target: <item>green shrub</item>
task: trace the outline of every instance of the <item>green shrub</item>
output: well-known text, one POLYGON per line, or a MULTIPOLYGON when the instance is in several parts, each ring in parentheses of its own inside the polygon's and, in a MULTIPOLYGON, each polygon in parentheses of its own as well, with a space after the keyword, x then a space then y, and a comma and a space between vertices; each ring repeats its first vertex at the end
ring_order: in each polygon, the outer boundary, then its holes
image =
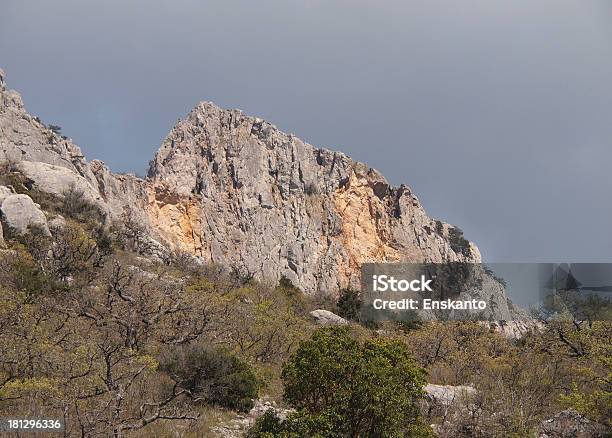
POLYGON ((471 256, 471 250, 469 241, 464 237, 462 230, 456 227, 451 227, 449 230, 449 239, 451 247, 455 252, 460 253, 466 256, 471 256))
POLYGON ((1 273, 0 281, 4 287, 8 286, 13 290, 25 293, 28 303, 42 294, 51 293, 58 290, 60 287, 54 279, 42 270, 40 265, 33 259, 31 254, 26 251, 24 245, 17 243, 13 247, 14 252, 9 260, 8 257, 2 260, 8 263, 8 269, 1 273))
POLYGON ((307 299, 304 293, 298 287, 294 285, 290 279, 283 275, 282 275, 276 288, 276 290, 280 292, 287 298, 289 303, 293 309, 297 314, 305 314, 307 309, 307 299))
POLYGON ((302 438, 306 437, 327 438, 341 438, 346 437, 341 432, 334 429, 334 422, 329 418, 324 415, 314 416, 302 411, 291 414, 284 420, 280 419, 272 410, 268 410, 262 417, 258 418, 253 426, 247 431, 246 438, 302 438))
POLYGON ((333 437, 400 436, 414 426, 421 426, 417 402, 423 395, 422 387, 425 383, 425 373, 412 358, 405 344, 397 340, 380 338, 366 341, 362 343, 352 337, 349 327, 331 327, 317 330, 310 339, 300 343, 297 351, 285 365, 282 374, 285 387, 285 399, 298 410, 298 414, 290 417, 286 423, 287 430, 300 429, 299 436, 318 436, 333 437), (322 428, 329 432, 321 433, 322 428))
POLYGON ((249 430, 246 435, 247 438, 262 438, 282 436, 286 429, 282 420, 276 415, 275 410, 269 409, 262 416, 258 418, 254 424, 249 430))
POLYGON ((505 288, 507 285, 506 280, 501 277, 497 276, 493 270, 489 267, 483 264, 483 268, 485 272, 488 276, 492 278, 500 284, 505 288))
POLYGON ((359 296, 359 292, 355 290, 350 288, 346 288, 341 290, 336 306, 339 315, 346 319, 354 321, 358 321, 360 314, 362 302, 359 296))
POLYGON ((221 406, 243 412, 249 411, 254 405, 253 400, 258 394, 259 383, 254 372, 249 364, 224 350, 202 345, 179 347, 169 352, 160 360, 160 369, 169 375, 182 388, 188 390, 194 400, 200 400, 209 404, 221 406))
POLYGON ((62 194, 61 211, 66 215, 77 220, 91 224, 98 224, 104 222, 104 217, 99 208, 84 197, 84 192, 73 185, 70 185, 62 194))

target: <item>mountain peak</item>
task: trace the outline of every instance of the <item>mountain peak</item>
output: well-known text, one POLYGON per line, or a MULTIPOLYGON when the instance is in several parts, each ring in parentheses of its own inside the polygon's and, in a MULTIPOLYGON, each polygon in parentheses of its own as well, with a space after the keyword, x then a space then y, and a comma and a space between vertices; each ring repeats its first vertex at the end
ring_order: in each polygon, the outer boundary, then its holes
POLYGON ((349 285, 358 286, 359 268, 362 263, 377 261, 480 261, 480 255, 474 244, 466 251, 459 251, 448 242, 448 227, 440 228, 424 211, 418 199, 407 186, 394 187, 376 170, 341 153, 315 147, 259 118, 247 116, 241 110, 225 110, 210 102, 201 102, 171 130, 152 161, 148 175, 152 186, 153 221, 167 239, 175 239, 175 245, 211 261, 238 267, 250 275, 262 278, 279 278, 282 274, 307 291, 332 290, 349 285), (176 220, 184 225, 177 234, 176 220))
POLYGON ((481 261, 476 245, 465 242, 459 249, 450 236, 451 227, 428 217, 415 194, 405 185, 394 187, 378 171, 341 153, 313 146, 258 117, 251 117, 236 109, 223 109, 211 102, 200 102, 169 132, 151 162, 147 179, 115 174, 99 161, 87 162, 76 145, 19 107, 17 92, 2 90, 0 94, 0 128, 3 143, 0 158, 42 163, 37 166, 21 166, 29 179, 43 190, 54 190, 55 196, 71 184, 80 185, 114 221, 127 212, 139 221, 159 250, 188 252, 206 262, 232 267, 247 276, 275 281, 284 276, 306 292, 333 291, 349 286, 359 287, 360 264, 367 262, 412 262, 481 261))

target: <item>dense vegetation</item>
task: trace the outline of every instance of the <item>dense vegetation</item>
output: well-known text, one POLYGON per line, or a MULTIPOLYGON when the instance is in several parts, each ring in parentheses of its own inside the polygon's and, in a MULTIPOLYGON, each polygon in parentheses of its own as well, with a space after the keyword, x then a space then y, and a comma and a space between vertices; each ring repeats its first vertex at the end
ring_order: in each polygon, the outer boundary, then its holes
POLYGON ((591 321, 551 322, 515 342, 477 323, 386 325, 373 328, 354 323, 350 327, 316 329, 307 312, 324 307, 358 321, 359 296, 355 291, 344 291, 338 304, 325 297, 306 297, 285 278, 276 285, 261 283, 239 274, 239 269, 200 265, 182 254, 155 256, 138 226, 128 217, 111 226, 94 206, 83 204, 77 193, 67 193, 61 202, 19 185, 50 212, 66 217, 49 238, 33 228, 27 236, 6 235, 9 248, 0 252, 0 417, 63 418, 70 436, 171 436, 174 432, 188 436, 206 436, 214 424, 250 407, 263 394, 296 411, 283 420, 270 411, 253 426, 250 436, 320 436, 324 437, 423 436, 431 435, 430 423, 441 436, 530 436, 542 420, 570 406, 596 421, 610 426, 612 377, 611 324, 591 321), (475 386, 476 395, 464 404, 441 410, 425 402, 421 388, 426 383, 475 386))

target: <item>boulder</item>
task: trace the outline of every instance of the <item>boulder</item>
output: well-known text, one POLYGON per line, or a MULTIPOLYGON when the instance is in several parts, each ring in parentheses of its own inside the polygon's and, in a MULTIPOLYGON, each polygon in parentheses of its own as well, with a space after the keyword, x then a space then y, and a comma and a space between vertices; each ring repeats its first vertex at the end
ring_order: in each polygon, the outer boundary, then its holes
POLYGON ((317 324, 322 325, 346 325, 350 323, 347 320, 329 311, 321 309, 317 309, 309 313, 315 320, 317 324))
POLYGON ((82 176, 65 167, 40 162, 22 161, 17 164, 18 170, 25 176, 33 182, 34 187, 38 190, 55 196, 62 199, 68 191, 75 190, 82 195, 83 199, 92 204, 100 204, 102 199, 97 190, 82 176))
POLYGON ((39 227, 45 235, 50 236, 50 233, 45 215, 29 196, 22 194, 12 194, 4 199, 0 207, 0 212, 2 217, 2 221, 5 226, 12 231, 21 235, 28 233, 29 228, 33 226, 39 227))
POLYGON ((434 404, 435 404, 447 407, 457 402, 471 398, 476 394, 476 390, 474 387, 465 385, 454 386, 450 385, 444 385, 428 384, 423 388, 427 395, 427 398, 434 404))

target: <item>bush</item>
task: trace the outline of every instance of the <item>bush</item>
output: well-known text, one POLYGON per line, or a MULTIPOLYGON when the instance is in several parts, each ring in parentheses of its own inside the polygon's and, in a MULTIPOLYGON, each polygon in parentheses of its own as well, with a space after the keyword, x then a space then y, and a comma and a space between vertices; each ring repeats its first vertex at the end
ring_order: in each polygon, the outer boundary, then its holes
POLYGON ((286 420, 281 420, 272 410, 268 410, 263 416, 259 418, 246 434, 246 438, 301 438, 306 437, 329 438, 342 438, 345 436, 338 431, 334 430, 334 424, 331 418, 328 418, 323 415, 319 416, 312 416, 302 411, 289 415, 286 420))
POLYGON ((258 418, 254 424, 249 430, 246 435, 247 438, 261 438, 282 436, 286 428, 281 419, 276 414, 274 410, 268 409, 262 416, 258 418))
POLYGON ((282 275, 276 288, 276 290, 288 298, 288 302, 294 311, 298 314, 305 314, 307 310, 307 299, 304 293, 298 287, 294 285, 290 279, 283 275, 282 275))
POLYGON ((253 399, 257 397, 259 385, 255 374, 248 363, 222 349, 216 349, 209 346, 196 345, 184 347, 179 347, 169 352, 160 362, 160 369, 166 373, 182 388, 188 390, 193 399, 243 412, 247 412, 254 406, 253 399))
POLYGON ((331 327, 317 330, 309 340, 301 342, 297 351, 283 368, 282 374, 285 385, 285 399, 298 409, 298 414, 291 416, 285 423, 288 431, 300 430, 297 436, 371 436, 400 436, 420 424, 417 402, 423 395, 422 387, 425 383, 425 373, 411 357, 405 344, 393 339, 372 339, 362 343, 352 338, 349 327, 331 327), (322 428, 330 432, 321 433, 322 428))
POLYGON ((58 125, 50 124, 49 126, 48 124, 48 129, 54 133, 60 135, 62 128, 58 125))
POLYGON ((339 315, 346 319, 354 321, 358 321, 360 314, 362 302, 359 296, 359 292, 353 289, 347 288, 341 290, 336 306, 339 315))
POLYGON ((304 187, 304 193, 309 196, 319 194, 319 190, 316 185, 315 183, 311 182, 304 187))
POLYGON ((41 263, 36 260, 23 243, 14 242, 11 247, 12 251, 8 251, 0 255, 0 288, 6 288, 13 291, 23 293, 28 304, 43 296, 53 294, 64 290, 66 286, 59 282, 45 270, 41 263))
POLYGON ((63 197, 61 207, 61 211, 68 216, 83 222, 94 224, 98 224, 105 221, 104 220, 103 214, 97 206, 85 199, 83 191, 77 188, 72 184, 62 193, 63 197))
POLYGON ((505 288, 507 287, 507 283, 506 283, 505 279, 502 278, 496 275, 494 271, 489 267, 483 264, 483 268, 485 272, 488 276, 492 278, 505 288))
POLYGON ((456 227, 451 227, 449 230, 449 239, 451 247, 455 252, 463 254, 465 256, 471 256, 471 250, 469 241, 464 237, 462 230, 456 227))

